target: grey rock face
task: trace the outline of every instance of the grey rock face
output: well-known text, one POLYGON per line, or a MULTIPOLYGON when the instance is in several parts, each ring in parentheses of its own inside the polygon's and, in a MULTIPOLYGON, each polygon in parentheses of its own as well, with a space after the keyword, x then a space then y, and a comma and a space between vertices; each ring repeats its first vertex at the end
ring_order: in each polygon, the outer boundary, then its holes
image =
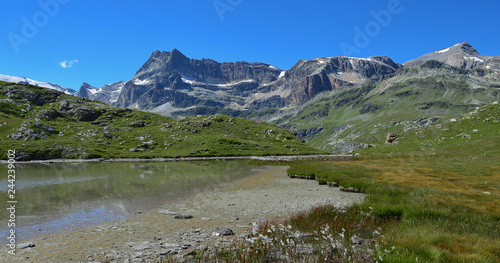
POLYGON ((224 100, 215 96, 215 92, 222 90, 225 92, 238 94, 247 90, 256 88, 260 85, 276 80, 281 72, 280 70, 263 63, 252 63, 242 62, 220 63, 210 59, 197 60, 188 58, 175 49, 171 52, 165 52, 155 51, 147 62, 141 67, 132 80, 126 82, 120 95, 115 105, 122 107, 129 107, 136 103, 136 108, 149 109, 168 103, 173 107, 182 108, 198 105, 217 107, 225 107, 224 100), (201 89, 212 92, 214 96, 196 97, 193 89, 201 89), (232 89, 228 89, 230 85, 232 89))
POLYGON ((361 59, 345 57, 331 57, 300 61, 290 69, 285 71, 264 63, 232 62, 221 63, 210 59, 190 59, 175 49, 170 52, 155 51, 144 65, 140 68, 132 79, 121 84, 121 89, 116 99, 112 99, 103 92, 85 83, 80 90, 79 94, 84 97, 93 98, 108 102, 112 101, 115 106, 141 109, 155 112, 166 115, 189 108, 192 110, 199 107, 197 114, 211 112, 211 109, 236 111, 270 109, 274 110, 286 106, 292 106, 301 105, 323 91, 333 90, 340 87, 351 86, 365 81, 369 79, 379 79, 395 72, 401 65, 384 56, 361 59), (102 93, 104 97, 91 96, 102 93))

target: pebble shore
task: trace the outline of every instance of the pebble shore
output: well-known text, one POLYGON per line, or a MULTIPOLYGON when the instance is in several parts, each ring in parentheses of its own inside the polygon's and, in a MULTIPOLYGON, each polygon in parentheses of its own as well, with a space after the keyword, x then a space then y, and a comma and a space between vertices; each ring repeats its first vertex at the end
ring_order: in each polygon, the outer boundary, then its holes
POLYGON ((230 184, 220 186, 175 203, 158 204, 158 210, 145 213, 138 212, 129 219, 96 226, 86 227, 65 232, 36 237, 26 241, 32 245, 17 250, 16 256, 8 256, 9 262, 150 262, 170 253, 180 259, 189 255, 192 251, 202 249, 217 242, 229 242, 233 239, 248 237, 254 228, 264 222, 284 219, 299 212, 323 205, 334 205, 347 206, 363 201, 364 194, 342 192, 339 188, 322 185, 318 185, 317 181, 296 179, 289 178, 286 174, 287 167, 269 166, 264 172, 230 184))

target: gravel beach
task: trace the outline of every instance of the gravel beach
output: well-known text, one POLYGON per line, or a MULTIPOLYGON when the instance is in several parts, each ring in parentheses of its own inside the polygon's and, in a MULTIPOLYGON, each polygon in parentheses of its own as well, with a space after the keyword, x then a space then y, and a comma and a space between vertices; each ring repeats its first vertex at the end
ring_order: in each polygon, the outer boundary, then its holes
POLYGON ((158 209, 145 213, 138 213, 126 220, 110 222, 102 225, 87 227, 35 237, 23 242, 26 247, 30 242, 32 247, 17 249, 15 256, 8 255, 0 260, 6 262, 150 262, 163 255, 175 254, 180 257, 189 253, 193 250, 221 240, 229 240, 250 232, 259 222, 284 219, 301 211, 327 204, 346 206, 363 201, 364 195, 360 194, 343 192, 336 188, 320 185, 315 180, 291 179, 286 176, 287 167, 269 166, 263 172, 236 182, 205 191, 184 200, 173 203, 158 204, 158 209), (230 231, 233 235, 223 236, 230 231))

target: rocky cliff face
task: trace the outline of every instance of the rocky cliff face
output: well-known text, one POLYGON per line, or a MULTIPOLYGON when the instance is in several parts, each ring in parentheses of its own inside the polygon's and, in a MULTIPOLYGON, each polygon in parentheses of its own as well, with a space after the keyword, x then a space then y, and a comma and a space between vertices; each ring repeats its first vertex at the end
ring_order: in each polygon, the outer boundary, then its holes
POLYGON ((338 88, 351 86, 362 83, 369 79, 380 80, 396 72, 401 65, 396 63, 386 56, 380 57, 359 58, 345 57, 327 57, 304 61, 300 61, 289 70, 285 74, 283 79, 274 85, 278 89, 282 87, 292 91, 289 96, 285 97, 286 105, 301 105, 323 91, 333 90, 338 88))
POLYGON ((136 73, 132 79, 124 83, 120 83, 122 89, 106 93, 87 84, 83 85, 79 92, 79 96, 110 102, 119 107, 143 109, 167 115, 188 109, 208 107, 237 111, 271 109, 277 109, 287 106, 295 106, 303 104, 321 92, 355 85, 370 79, 382 79, 396 71, 401 65, 386 57, 372 57, 365 59, 342 57, 328 57, 304 61, 300 61, 286 72, 266 63, 228 62, 220 63, 210 59, 190 59, 175 49, 170 52, 155 51, 148 60, 136 73), (118 93, 118 97, 108 97, 118 93))

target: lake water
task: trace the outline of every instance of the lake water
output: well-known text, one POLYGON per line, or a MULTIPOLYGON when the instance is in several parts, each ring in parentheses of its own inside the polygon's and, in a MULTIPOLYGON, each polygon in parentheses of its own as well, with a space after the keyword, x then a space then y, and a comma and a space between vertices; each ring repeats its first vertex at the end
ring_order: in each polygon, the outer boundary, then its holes
MULTIPOLYGON (((106 162, 31 164, 16 164, 16 232, 17 242, 36 235, 77 228, 83 226, 102 223, 108 221, 125 219, 137 213, 147 212, 186 198, 204 190, 223 184, 229 183, 264 171, 266 167, 250 165, 244 160, 226 161, 166 162, 106 162)), ((8 237, 8 226, 9 212, 5 209, 1 209, 0 218, 0 236, 8 237)), ((0 201, 8 208, 8 190, 7 175, 4 182, 0 184, 0 201)), ((7 164, 0 164, 0 171, 7 174, 7 164)), ((4 237, 2 243, 7 243, 4 237)))

